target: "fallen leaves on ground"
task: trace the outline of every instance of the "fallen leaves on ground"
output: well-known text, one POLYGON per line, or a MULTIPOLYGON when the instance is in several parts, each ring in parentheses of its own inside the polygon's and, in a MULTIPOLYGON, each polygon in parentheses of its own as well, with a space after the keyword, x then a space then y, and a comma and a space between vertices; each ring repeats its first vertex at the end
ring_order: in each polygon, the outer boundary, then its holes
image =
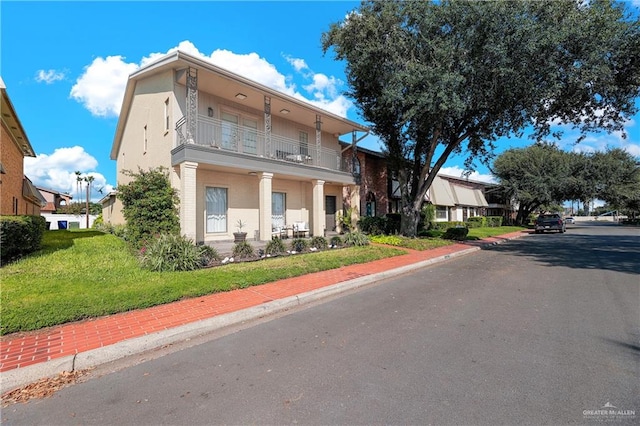
POLYGON ((83 370, 64 371, 53 377, 45 378, 39 380, 35 382, 14 390, 7 392, 1 396, 3 405, 14 403, 24 403, 32 399, 39 399, 48 397, 68 384, 74 384, 79 378, 88 373, 88 369, 83 370))

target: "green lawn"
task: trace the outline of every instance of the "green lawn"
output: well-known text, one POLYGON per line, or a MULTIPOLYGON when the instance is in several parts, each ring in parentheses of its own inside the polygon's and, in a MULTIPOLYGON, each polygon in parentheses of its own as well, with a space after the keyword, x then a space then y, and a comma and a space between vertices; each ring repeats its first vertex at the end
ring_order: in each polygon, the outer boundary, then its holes
POLYGON ((486 238, 505 234, 515 232, 528 230, 524 227, 514 226, 503 226, 501 227, 494 227, 474 228, 470 228, 467 237, 468 240, 474 240, 486 238))
POLYGON ((42 250, 22 260, 0 268, 0 280, 2 287, 0 298, 0 334, 32 330, 78 320, 153 306, 181 299, 257 285, 281 279, 397 255, 405 253, 402 249, 374 245, 306 254, 268 259, 262 261, 233 264, 190 272, 159 273, 142 270, 124 242, 113 235, 92 231, 46 231, 42 250))
POLYGON ((375 243, 390 245, 409 249, 422 251, 453 244, 454 242, 449 240, 445 240, 440 238, 411 238, 395 235, 389 236, 374 236, 370 237, 371 241, 375 243))
MULTIPOLYGON (((404 253, 403 247, 418 250, 425 250, 454 243, 440 238, 424 238, 414 239, 392 236, 380 242, 398 247, 372 245, 285 257, 273 258, 255 262, 238 263, 190 272, 157 273, 141 269, 136 258, 122 240, 112 235, 83 230, 79 231, 45 231, 42 250, 22 260, 0 268, 1 291, 0 296, 0 334, 34 330, 73 321, 158 305, 186 298, 263 284, 281 279, 358 263, 363 263, 404 253)), ((525 229, 520 227, 471 228, 467 239, 479 239, 525 229)))

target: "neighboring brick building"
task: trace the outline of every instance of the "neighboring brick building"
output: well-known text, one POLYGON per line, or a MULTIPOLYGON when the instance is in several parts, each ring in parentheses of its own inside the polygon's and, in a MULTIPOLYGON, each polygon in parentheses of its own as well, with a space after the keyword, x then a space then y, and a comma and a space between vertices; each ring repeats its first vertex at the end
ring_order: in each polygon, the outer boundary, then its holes
POLYGON ((34 151, 28 139, 16 112, 7 93, 3 80, 0 77, 1 101, 0 109, 1 113, 0 156, 0 215, 40 215, 40 209, 47 203, 39 192, 28 178, 24 174, 24 156, 35 157, 34 151))
POLYGON ((385 157, 382 153, 370 150, 360 147, 356 147, 356 156, 357 160, 354 164, 351 160, 353 156, 351 145, 341 141, 344 150, 343 155, 354 171, 354 175, 359 176, 359 193, 360 205, 350 207, 357 207, 359 216, 383 216, 389 213, 388 176, 387 162, 385 157))

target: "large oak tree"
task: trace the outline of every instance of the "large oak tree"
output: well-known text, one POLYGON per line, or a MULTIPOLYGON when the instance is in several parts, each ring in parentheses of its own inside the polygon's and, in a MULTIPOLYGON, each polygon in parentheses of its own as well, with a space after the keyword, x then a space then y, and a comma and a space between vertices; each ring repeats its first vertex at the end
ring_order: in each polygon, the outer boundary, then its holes
POLYGON ((537 140, 550 134, 556 123, 571 124, 581 132, 622 130, 622 123, 636 112, 635 99, 640 92, 640 33, 638 20, 627 15, 622 5, 607 1, 441 1, 437 2, 387 0, 365 2, 341 22, 334 23, 322 36, 323 50, 334 52, 336 59, 345 61, 349 95, 358 107, 363 117, 384 143, 390 166, 400 181, 402 204, 401 233, 415 237, 424 197, 436 174, 452 153, 467 153, 467 167, 472 167, 474 159, 489 157, 496 141, 503 136, 520 136, 528 128, 537 140))
POLYGON ((537 143, 528 147, 510 149, 497 156, 491 169, 508 197, 519 206, 515 223, 524 224, 531 213, 546 206, 557 204, 561 205, 566 200, 581 200, 586 207, 591 200, 598 199, 603 200, 611 207, 633 215, 637 212, 640 199, 640 163, 629 153, 619 148, 614 148, 591 153, 566 152, 559 149, 555 144, 537 143))

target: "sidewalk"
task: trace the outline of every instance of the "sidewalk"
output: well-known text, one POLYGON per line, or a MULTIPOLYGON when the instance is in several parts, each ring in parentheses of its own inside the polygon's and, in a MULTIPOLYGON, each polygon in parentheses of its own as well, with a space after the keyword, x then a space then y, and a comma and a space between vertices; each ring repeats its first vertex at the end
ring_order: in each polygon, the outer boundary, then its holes
POLYGON ((164 305, 63 325, 28 333, 19 333, 3 336, 0 342, 0 379, 3 392, 64 371, 88 368, 208 333, 219 328, 258 318, 317 300, 432 264, 478 250, 484 245, 493 244, 526 235, 526 232, 517 232, 487 239, 456 244, 425 251, 408 250, 408 254, 277 281, 259 286, 184 300, 164 305))

